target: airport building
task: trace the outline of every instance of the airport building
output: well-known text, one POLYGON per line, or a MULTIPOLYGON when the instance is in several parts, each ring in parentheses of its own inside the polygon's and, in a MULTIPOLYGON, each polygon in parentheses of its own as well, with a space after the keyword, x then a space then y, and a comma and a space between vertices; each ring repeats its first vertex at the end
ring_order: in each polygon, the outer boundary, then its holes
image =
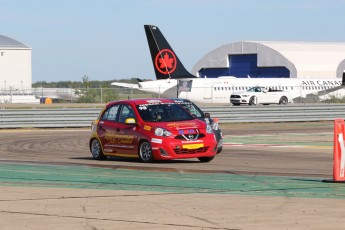
POLYGON ((27 46, 20 42, 8 37, 0 35, 0 91, 30 89, 32 86, 32 80, 31 57, 31 48, 27 46))
POLYGON ((0 103, 39 103, 39 101, 32 92, 32 77, 31 48, 20 42, 8 37, 0 35, 0 103))
POLYGON ((331 43, 309 42, 280 42, 270 41, 268 42, 239 42, 227 44, 219 47, 208 53, 197 62, 192 69, 192 73, 200 77, 212 78, 222 76, 232 76, 240 78, 271 78, 275 77, 284 78, 306 78, 310 79, 325 78, 340 78, 345 69, 345 43, 331 43))

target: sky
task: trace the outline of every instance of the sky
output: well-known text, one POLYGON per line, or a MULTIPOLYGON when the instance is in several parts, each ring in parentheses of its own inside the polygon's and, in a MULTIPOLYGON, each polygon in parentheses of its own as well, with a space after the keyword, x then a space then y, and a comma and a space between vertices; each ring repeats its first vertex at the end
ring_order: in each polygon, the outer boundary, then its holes
POLYGON ((57 0, 0 0, 0 34, 17 40, 32 48, 32 82, 43 81, 49 82, 66 81, 81 81, 85 74, 91 80, 103 81, 136 78, 155 80, 154 71, 144 29, 145 23, 158 26, 187 69, 190 70, 203 56, 222 45, 242 41, 294 41, 317 42, 345 42, 345 0, 185 0, 57 0))

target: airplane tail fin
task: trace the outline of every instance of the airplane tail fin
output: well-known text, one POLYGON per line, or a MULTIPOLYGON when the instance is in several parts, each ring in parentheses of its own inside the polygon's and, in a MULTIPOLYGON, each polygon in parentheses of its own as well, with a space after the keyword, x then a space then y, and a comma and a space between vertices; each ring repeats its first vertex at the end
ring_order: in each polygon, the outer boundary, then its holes
POLYGON ((151 25, 144 25, 145 30, 148 42, 154 68, 157 79, 166 79, 170 78, 174 79, 187 78, 197 78, 187 71, 175 53, 172 49, 167 41, 157 26, 151 25))

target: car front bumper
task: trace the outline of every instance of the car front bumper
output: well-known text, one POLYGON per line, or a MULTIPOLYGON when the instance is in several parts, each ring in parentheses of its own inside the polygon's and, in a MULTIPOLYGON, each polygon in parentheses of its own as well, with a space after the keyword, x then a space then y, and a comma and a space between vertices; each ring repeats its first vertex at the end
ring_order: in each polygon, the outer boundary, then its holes
POLYGON ((209 139, 207 140, 185 141, 168 138, 152 138, 151 141, 153 155, 155 160, 159 160, 182 159, 190 158, 209 157, 213 157, 216 155, 218 147, 216 141, 209 139), (156 143, 160 141, 162 143, 156 143))

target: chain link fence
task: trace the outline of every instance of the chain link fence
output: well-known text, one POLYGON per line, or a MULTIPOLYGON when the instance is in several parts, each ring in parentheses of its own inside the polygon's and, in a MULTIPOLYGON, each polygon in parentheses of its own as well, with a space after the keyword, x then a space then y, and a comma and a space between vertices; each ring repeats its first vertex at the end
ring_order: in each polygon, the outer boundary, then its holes
MULTIPOLYGON (((144 92, 137 89, 121 88, 122 87, 102 88, 50 88, 38 87, 40 88, 24 89, 0 89, 0 103, 30 103, 30 100, 35 100, 43 104, 48 97, 54 103, 105 103, 109 101, 138 98, 156 98, 160 96, 153 94, 144 92)), ((303 91, 310 92, 310 93, 294 99, 294 103, 345 103, 345 97, 338 91, 332 92, 332 87, 319 86, 318 88, 313 87, 303 87, 303 91)), ((212 94, 215 93, 221 93, 218 91, 224 91, 225 94, 230 94, 234 89, 235 91, 247 89, 244 87, 212 87, 208 86, 206 90, 212 94)), ((279 87, 276 89, 289 91, 290 87, 279 87)), ((302 88, 300 88, 299 92, 302 92, 302 88)), ((166 89, 162 89, 163 92, 166 89)))

